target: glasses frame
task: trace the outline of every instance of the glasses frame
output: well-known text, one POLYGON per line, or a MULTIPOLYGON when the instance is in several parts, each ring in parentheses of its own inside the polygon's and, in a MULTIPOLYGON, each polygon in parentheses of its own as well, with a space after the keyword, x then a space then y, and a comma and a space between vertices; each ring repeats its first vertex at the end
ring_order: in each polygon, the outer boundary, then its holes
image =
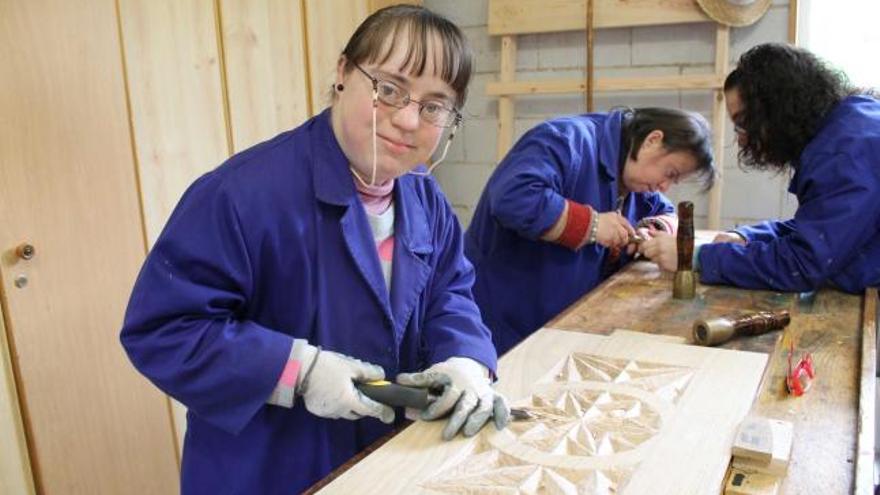
POLYGON ((372 82, 374 97, 383 103, 392 107, 401 109, 407 106, 411 103, 416 103, 419 109, 418 113, 421 121, 434 126, 442 128, 449 128, 458 126, 461 122, 463 117, 459 110, 454 107, 448 107, 435 101, 427 102, 418 101, 412 98, 409 91, 405 90, 399 85, 391 81, 377 78, 362 68, 359 64, 352 62, 355 67, 372 82), (450 114, 445 123, 434 122, 427 120, 423 113, 424 108, 429 103, 439 104, 441 108, 447 110, 450 114), (379 93, 378 88, 380 83, 389 84, 398 89, 403 96, 403 104, 399 105, 386 101, 379 93))

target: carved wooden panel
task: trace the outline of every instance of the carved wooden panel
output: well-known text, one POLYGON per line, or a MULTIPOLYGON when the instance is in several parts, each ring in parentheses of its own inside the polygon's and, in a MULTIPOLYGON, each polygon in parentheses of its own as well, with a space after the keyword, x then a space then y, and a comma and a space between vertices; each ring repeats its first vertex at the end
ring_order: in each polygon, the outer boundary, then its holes
POLYGON ((734 430, 750 407, 766 361, 766 355, 672 344, 629 332, 606 337, 544 329, 533 336, 501 359, 499 388, 507 394, 514 406, 528 409, 533 418, 514 422, 502 432, 489 427, 476 437, 446 442, 440 441, 440 423, 419 423, 409 428, 326 487, 324 493, 372 493, 503 494, 718 493, 728 461, 734 430))

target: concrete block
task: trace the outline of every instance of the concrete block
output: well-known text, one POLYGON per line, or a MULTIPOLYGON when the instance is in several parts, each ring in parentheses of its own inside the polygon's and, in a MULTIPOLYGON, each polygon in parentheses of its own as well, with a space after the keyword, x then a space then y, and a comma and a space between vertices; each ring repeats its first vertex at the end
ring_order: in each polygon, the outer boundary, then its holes
POLYGON ((662 26, 653 26, 633 28, 632 40, 632 65, 667 65, 671 64, 684 65, 714 63, 715 43, 715 26, 710 23, 700 23, 698 24, 681 24, 662 26))
POLYGON ((486 26, 488 21, 488 0, 424 0, 423 5, 433 11, 446 17, 460 27, 486 26))
POLYGON ((497 118, 497 104, 498 98, 494 96, 488 96, 486 93, 486 87, 489 82, 493 82, 497 80, 497 74, 489 73, 483 73, 479 74, 475 74, 470 84, 468 97, 463 110, 463 114, 466 120, 474 119, 497 118))
POLYGON ((732 63, 731 69, 735 68, 735 63, 742 53, 757 45, 768 42, 787 42, 788 32, 788 6, 772 6, 765 15, 754 24, 740 28, 731 29, 731 41, 730 54, 732 63))
POLYGON ((500 37, 493 36, 489 36, 485 25, 475 27, 466 27, 461 29, 469 41, 473 50, 475 59, 475 73, 488 73, 497 74, 500 69, 500 37))
MULTIPOLYGON (((553 33, 537 35, 539 46, 539 54, 538 67, 543 69, 570 68, 582 68, 586 66, 586 42, 585 33, 580 31, 553 33)), ((605 29, 595 31, 594 43, 594 67, 613 66, 629 66, 631 62, 631 29, 627 28, 605 29)))
POLYGON ((490 162, 482 164, 470 164, 445 167, 441 165, 436 171, 435 174, 445 194, 451 203, 460 207, 474 208, 494 168, 490 162))
POLYGON ((780 197, 786 193, 788 180, 784 177, 767 172, 751 171, 747 172, 737 168, 730 168, 725 170, 724 185, 722 196, 722 216, 731 218, 752 219, 773 219, 781 217, 780 204, 780 197))
POLYGON ((464 149, 464 161, 470 163, 489 162, 491 163, 495 161, 495 157, 497 145, 497 127, 498 123, 497 119, 474 119, 466 122, 462 129, 463 133, 464 149))

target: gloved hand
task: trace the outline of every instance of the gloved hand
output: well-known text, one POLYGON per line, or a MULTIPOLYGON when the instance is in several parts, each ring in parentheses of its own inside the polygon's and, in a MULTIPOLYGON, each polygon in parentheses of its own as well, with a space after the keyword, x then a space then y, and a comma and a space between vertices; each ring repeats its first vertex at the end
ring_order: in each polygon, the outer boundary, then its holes
POLYGON ((366 416, 374 417, 389 425, 394 421, 395 413, 391 407, 381 404, 365 396, 355 388, 354 383, 384 379, 384 370, 379 366, 361 361, 345 355, 330 351, 325 351, 303 342, 301 370, 306 370, 298 375, 295 393, 303 396, 307 410, 316 415, 327 418, 341 418, 353 420, 366 416))
POLYGON ((502 430, 510 420, 510 409, 505 398, 491 387, 488 370, 485 366, 469 358, 453 357, 445 361, 434 365, 422 372, 399 374, 396 381, 401 385, 432 388, 443 386, 443 393, 420 414, 422 420, 434 420, 446 414, 452 409, 452 414, 442 433, 444 440, 450 440, 462 429, 464 436, 474 436, 492 417, 497 429, 502 430))

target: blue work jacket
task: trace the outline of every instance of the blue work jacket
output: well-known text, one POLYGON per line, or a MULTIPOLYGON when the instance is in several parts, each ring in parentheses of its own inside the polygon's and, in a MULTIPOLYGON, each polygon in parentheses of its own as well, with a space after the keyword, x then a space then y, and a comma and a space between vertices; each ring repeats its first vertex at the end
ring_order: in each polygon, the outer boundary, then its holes
POLYGON ((736 229, 749 241, 746 246, 725 243, 704 245, 698 252, 701 282, 708 284, 725 284, 754 289, 766 289, 790 292, 810 291, 826 285, 857 294, 867 287, 880 285, 880 102, 869 97, 854 96, 847 98, 831 111, 817 134, 804 149, 794 167, 795 171, 788 190, 798 198, 798 206, 794 218, 786 221, 772 221, 736 229))
MULTIPOLYGON (((501 162, 488 181, 465 237, 465 253, 474 265, 477 273, 474 294, 499 354, 504 353, 593 288, 628 261, 625 251, 614 263, 608 260, 609 250, 597 244, 587 245, 578 251, 540 240, 540 236, 554 224, 562 213, 566 199, 593 207, 598 212, 614 211, 617 206, 619 173, 624 151, 620 149, 622 116, 619 111, 606 114, 590 114, 558 118, 543 123, 526 133, 501 162)), ((629 193, 624 200, 621 213, 633 224, 648 216, 674 213, 674 206, 661 193, 629 193)))
POLYGON ((298 494, 392 428, 370 417, 355 421, 324 419, 310 414, 299 399, 291 409, 266 404, 289 357, 294 337, 383 367, 390 380, 399 372, 414 372, 453 356, 471 357, 495 371, 496 353, 472 297, 473 267, 463 256, 463 237, 456 217, 434 179, 403 174, 394 187, 395 237, 391 292, 387 290, 369 223, 355 188, 347 160, 332 132, 329 109, 298 128, 238 154, 194 183, 184 195, 147 258, 134 287, 120 338, 133 364, 157 386, 188 407, 181 485, 183 494, 298 494))

